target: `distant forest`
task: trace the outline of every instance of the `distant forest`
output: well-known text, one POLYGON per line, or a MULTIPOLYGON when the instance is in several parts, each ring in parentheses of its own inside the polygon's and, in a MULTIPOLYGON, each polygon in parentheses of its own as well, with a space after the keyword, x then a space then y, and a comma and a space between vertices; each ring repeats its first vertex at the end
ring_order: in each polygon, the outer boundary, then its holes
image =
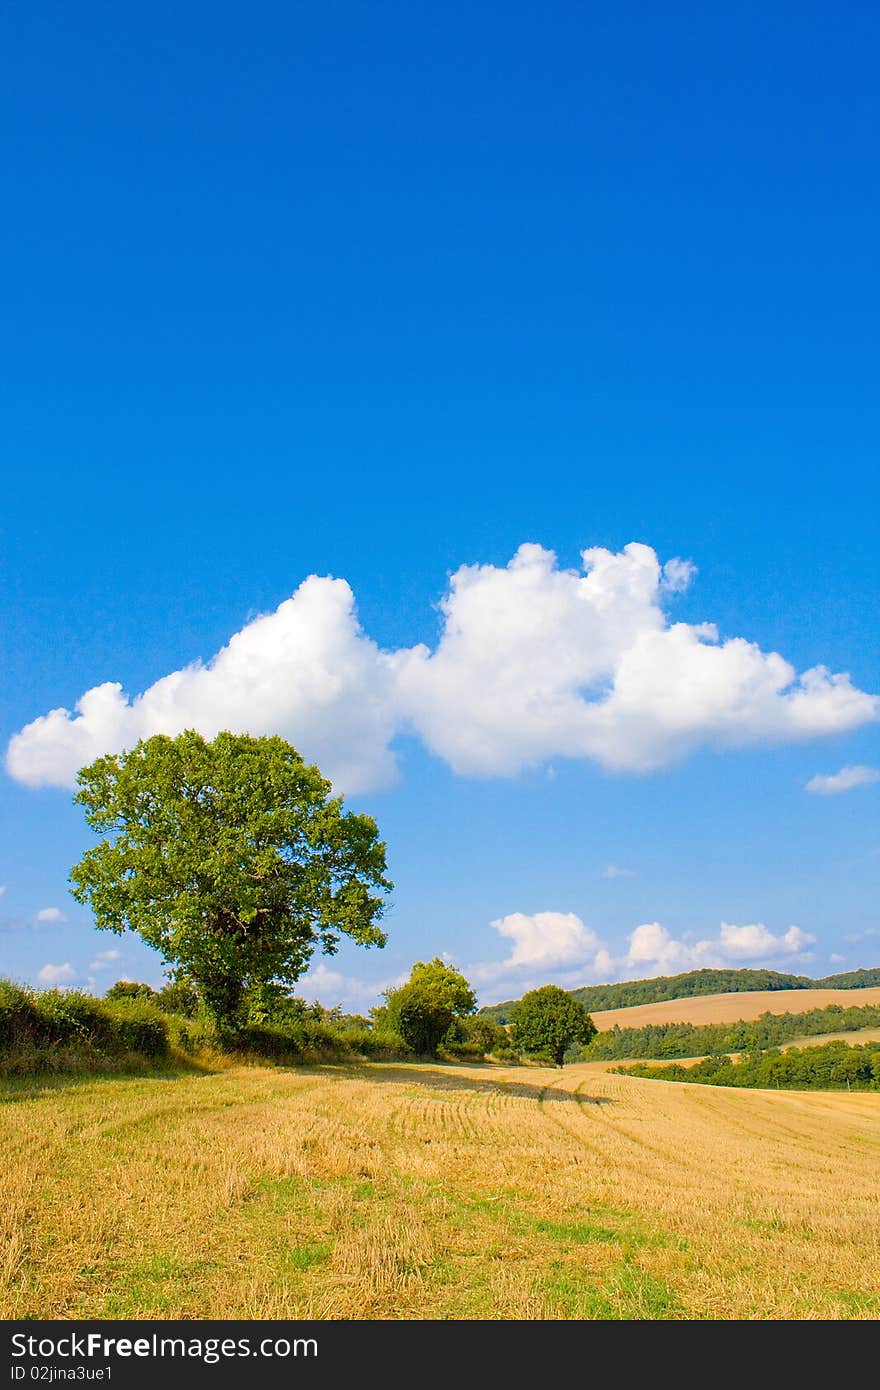
POLYGON ((798 1014, 787 1013, 776 1015, 767 1012, 754 1021, 700 1025, 676 1022, 653 1024, 638 1028, 614 1028, 598 1033, 583 1054, 585 1060, 609 1060, 631 1058, 681 1058, 767 1049, 801 1038, 839 1032, 851 1032, 880 1027, 880 1006, 871 1006, 844 1008, 838 1004, 798 1014))
MULTIPOLYGON (((880 967, 852 971, 817 979, 761 969, 703 969, 672 976, 581 987, 569 992, 590 1011, 608 1010, 671 1000, 724 993, 825 988, 832 989, 855 989, 880 986, 880 967)), ((510 1011, 516 1001, 512 1000, 483 1008, 480 1012, 503 1024, 508 1022, 510 1011)))
POLYGON ((658 1080, 709 1085, 767 1089, 828 1090, 839 1089, 880 1091, 880 1044, 850 1045, 840 1040, 823 1045, 791 1050, 784 1053, 776 1051, 748 1054, 735 1063, 727 1056, 708 1058, 688 1068, 674 1062, 667 1066, 652 1066, 642 1062, 614 1069, 621 1074, 658 1080))

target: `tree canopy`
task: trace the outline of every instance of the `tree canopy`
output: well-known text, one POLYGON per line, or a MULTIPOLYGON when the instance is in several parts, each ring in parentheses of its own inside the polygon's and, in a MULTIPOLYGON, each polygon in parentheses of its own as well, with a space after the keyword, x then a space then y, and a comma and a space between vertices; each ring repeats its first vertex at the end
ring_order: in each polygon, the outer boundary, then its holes
POLYGON ((79 773, 76 801, 84 807, 87 823, 104 838, 70 872, 73 897, 92 908, 97 927, 119 933, 132 930, 170 962, 176 977, 192 981, 209 1011, 224 1025, 233 1025, 247 990, 271 984, 292 985, 305 970, 316 948, 332 955, 343 934, 365 946, 384 946, 386 938, 379 925, 391 883, 386 876, 386 850, 371 816, 346 812, 325 778, 282 738, 220 733, 210 742, 191 729, 174 738, 160 735, 141 742, 127 753, 103 756, 79 773))
POLYGON ((511 1009, 511 1030, 514 1045, 525 1053, 548 1053, 558 1067, 562 1065, 565 1053, 572 1043, 588 1044, 597 1031, 592 1019, 581 1003, 556 985, 546 985, 525 994, 511 1009))
POLYGON ((473 1014, 476 1008, 476 995, 462 973, 436 957, 430 962, 415 962, 409 980, 399 988, 385 992, 386 1004, 373 1012, 377 1023, 397 1031, 415 1052, 424 1054, 434 1052, 449 1030, 454 1021, 473 1014))

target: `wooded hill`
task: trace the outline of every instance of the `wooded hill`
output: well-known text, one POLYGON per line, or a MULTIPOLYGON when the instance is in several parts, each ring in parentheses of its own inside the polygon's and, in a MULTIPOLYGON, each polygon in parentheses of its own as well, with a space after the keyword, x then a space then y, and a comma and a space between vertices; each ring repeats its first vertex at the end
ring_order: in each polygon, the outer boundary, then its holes
MULTIPOLYGON (((880 967, 852 971, 817 979, 763 969, 701 969, 672 976, 581 987, 569 992, 589 1010, 608 1010, 689 997, 730 993, 826 988, 831 989, 856 989, 880 986, 880 967)), ((510 1000, 483 1008, 480 1012, 503 1024, 507 1022, 515 1000, 510 1000)))

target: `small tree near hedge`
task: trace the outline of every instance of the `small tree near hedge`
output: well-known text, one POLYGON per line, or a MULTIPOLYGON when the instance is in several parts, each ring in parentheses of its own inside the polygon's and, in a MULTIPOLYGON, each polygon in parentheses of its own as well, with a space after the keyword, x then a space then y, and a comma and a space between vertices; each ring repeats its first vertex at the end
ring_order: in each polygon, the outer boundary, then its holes
POLYGON ((474 1014, 476 1007, 476 995, 463 974, 437 957, 429 962, 417 962, 412 969, 410 980, 400 987, 385 993, 385 1005, 372 1012, 376 1026, 396 1031, 417 1054, 434 1053, 455 1020, 474 1014))
POLYGON ((598 1031, 592 1019, 582 1004, 558 986, 547 985, 525 994, 513 1007, 510 1015, 512 1039, 516 1047, 526 1053, 548 1053, 557 1066, 562 1066, 565 1053, 571 1044, 587 1045, 598 1031))

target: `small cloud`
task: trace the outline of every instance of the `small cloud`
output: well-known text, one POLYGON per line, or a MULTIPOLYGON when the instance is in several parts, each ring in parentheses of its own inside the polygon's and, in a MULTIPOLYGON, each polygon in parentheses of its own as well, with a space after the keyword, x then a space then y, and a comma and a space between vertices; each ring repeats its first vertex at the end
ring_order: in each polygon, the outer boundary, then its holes
POLYGON ((668 593, 677 593, 684 592, 688 587, 697 573, 697 567, 691 560, 673 557, 663 565, 661 574, 660 589, 668 593))
POLYGON ((844 956, 837 953, 832 953, 829 958, 831 963, 836 965, 845 964, 846 960, 844 956))
POLYGON ((0 896, 2 896, 6 891, 6 885, 0 885, 0 896))
POLYGON ((36 922, 41 923, 62 923, 67 921, 66 915, 58 907, 46 907, 38 911, 35 918, 36 922))
POLYGON ((110 968, 112 963, 121 959, 123 954, 118 950, 114 949, 108 949, 98 954, 95 958, 89 965, 89 970, 94 970, 98 971, 110 968))
POLYGON ((842 768, 838 773, 830 775, 815 775, 806 783, 805 788, 808 792, 827 796, 843 793, 856 787, 880 782, 880 770, 863 765, 855 765, 842 768))
POLYGON ((637 871, 633 869, 612 864, 608 864, 601 870, 601 876, 606 879, 635 878, 637 875, 637 871))
POLYGON ((59 985, 67 983, 77 978, 77 972, 70 962, 62 964, 54 964, 48 963, 42 967, 38 973, 38 978, 41 983, 49 985, 59 985))

